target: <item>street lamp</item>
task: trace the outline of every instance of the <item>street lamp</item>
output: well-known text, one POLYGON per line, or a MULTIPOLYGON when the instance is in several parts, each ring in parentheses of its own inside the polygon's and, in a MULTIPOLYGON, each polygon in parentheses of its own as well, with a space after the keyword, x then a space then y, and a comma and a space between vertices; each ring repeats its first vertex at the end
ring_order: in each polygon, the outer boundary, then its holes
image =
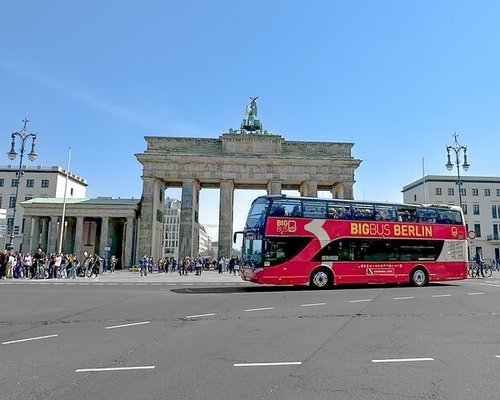
POLYGON ((16 137, 19 138, 21 146, 19 155, 20 157, 19 167, 17 173, 16 191, 14 205, 12 224, 10 227, 10 237, 9 242, 6 246, 6 250, 11 250, 15 247, 13 246, 15 217, 17 209, 17 204, 20 178, 22 174, 22 163, 25 151, 25 143, 27 139, 32 138, 31 152, 27 154, 30 161, 34 161, 37 157, 35 150, 36 133, 30 133, 27 129, 27 124, 29 121, 26 117, 23 121, 23 128, 17 132, 13 132, 11 136, 12 140, 10 150, 7 154, 10 160, 14 160, 18 155, 15 149, 16 137))
POLYGON ((469 169, 470 165, 467 161, 467 147, 460 144, 457 140, 458 136, 455 132, 453 135, 454 139, 454 143, 450 146, 446 146, 447 154, 447 162, 446 167, 450 172, 456 164, 457 172, 457 181, 459 197, 459 204, 462 209, 462 201, 461 184, 462 184, 460 176, 460 160, 459 156, 460 152, 463 152, 463 160, 462 168, 466 171, 469 169), (451 162, 450 151, 452 149, 455 153, 455 163, 451 162))

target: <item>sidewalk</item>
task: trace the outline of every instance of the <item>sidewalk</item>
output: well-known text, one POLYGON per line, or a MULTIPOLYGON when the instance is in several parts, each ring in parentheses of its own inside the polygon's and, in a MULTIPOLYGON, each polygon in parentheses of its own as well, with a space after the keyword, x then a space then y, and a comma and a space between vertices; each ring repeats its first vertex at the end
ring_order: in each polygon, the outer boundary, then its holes
POLYGON ((201 275, 196 276, 193 272, 187 275, 179 275, 179 273, 156 273, 149 274, 145 277, 141 277, 139 272, 125 270, 112 273, 109 272, 99 275, 97 279, 93 278, 76 278, 80 281, 90 281, 106 283, 134 283, 132 282, 155 283, 221 283, 250 284, 242 280, 239 274, 235 275, 227 273, 220 274, 216 271, 203 271, 201 275))

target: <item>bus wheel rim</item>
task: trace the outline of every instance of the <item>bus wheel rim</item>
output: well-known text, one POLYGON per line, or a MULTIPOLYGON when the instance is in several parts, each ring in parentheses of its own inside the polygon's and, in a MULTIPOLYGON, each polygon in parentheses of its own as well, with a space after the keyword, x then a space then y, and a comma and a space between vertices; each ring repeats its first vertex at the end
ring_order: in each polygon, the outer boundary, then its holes
POLYGON ((326 273, 322 271, 319 271, 314 275, 313 280, 315 286, 319 287, 323 287, 327 284, 328 280, 328 277, 326 273))
POLYGON ((418 270, 414 272, 413 277, 415 283, 420 285, 424 283, 426 278, 425 279, 425 274, 422 270, 418 270))

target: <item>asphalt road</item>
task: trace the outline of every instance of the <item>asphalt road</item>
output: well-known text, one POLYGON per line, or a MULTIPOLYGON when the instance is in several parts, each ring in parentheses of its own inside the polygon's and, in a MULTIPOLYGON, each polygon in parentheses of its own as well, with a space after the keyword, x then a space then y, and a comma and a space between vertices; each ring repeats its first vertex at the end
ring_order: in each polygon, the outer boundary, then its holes
POLYGON ((498 399, 500 386, 500 274, 488 280, 468 280, 417 288, 402 286, 343 287, 327 291, 318 291, 300 288, 255 286, 234 280, 177 281, 147 279, 74 282, 66 281, 0 281, 0 399, 240 399, 315 399, 498 399))

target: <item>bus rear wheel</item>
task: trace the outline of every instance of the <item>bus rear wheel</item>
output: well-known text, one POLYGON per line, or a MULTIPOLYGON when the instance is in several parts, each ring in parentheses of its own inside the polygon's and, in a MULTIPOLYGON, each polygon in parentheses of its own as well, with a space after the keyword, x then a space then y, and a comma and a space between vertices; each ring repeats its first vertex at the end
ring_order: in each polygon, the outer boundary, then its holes
POLYGON ((426 271, 422 268, 415 268, 417 269, 413 270, 410 276, 410 282, 413 286, 422 287, 420 286, 425 286, 428 282, 428 277, 426 271))
POLYGON ((333 274, 327 268, 321 268, 314 271, 311 275, 310 286, 316 289, 323 289, 330 288, 333 284, 333 274))

